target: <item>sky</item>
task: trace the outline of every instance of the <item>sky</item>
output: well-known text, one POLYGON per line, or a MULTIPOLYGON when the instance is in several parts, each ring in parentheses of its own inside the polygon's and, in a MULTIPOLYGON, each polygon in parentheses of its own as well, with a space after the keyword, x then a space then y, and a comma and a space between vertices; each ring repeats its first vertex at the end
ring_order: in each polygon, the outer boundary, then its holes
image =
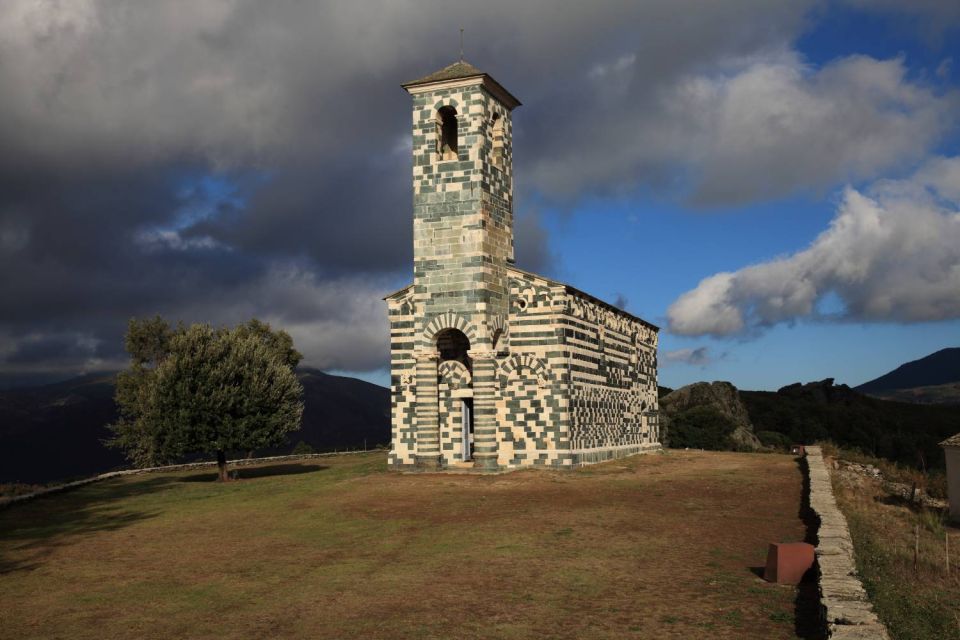
POLYGON ((457 60, 460 26, 465 29, 465 58, 497 79, 524 103, 513 113, 517 265, 568 282, 660 326, 660 383, 674 387, 700 380, 729 380, 741 388, 764 389, 829 377, 854 386, 941 348, 960 345, 960 4, 953 0, 634 0, 584 3, 511 0, 462 3, 427 1, 312 2, 307 0, 3 1, 0 14, 0 385, 11 386, 124 367, 123 334, 129 318, 159 314, 173 321, 235 324, 255 316, 289 332, 310 366, 388 384, 388 333, 383 296, 412 279, 412 207, 409 97, 399 85, 457 60))

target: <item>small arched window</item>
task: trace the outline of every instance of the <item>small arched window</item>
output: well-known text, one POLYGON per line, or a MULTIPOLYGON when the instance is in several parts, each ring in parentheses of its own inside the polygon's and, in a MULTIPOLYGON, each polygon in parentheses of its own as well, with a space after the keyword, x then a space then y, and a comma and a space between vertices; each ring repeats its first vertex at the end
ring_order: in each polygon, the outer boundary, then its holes
POLYGON ((436 129, 437 137, 437 152, 441 160, 454 160, 458 159, 458 125, 457 114, 455 108, 451 106, 444 106, 438 110, 437 115, 436 129))
POLYGON ((491 163, 495 166, 502 168, 504 164, 503 158, 504 154, 504 123, 503 119, 499 113, 494 113, 491 125, 491 137, 492 141, 491 158, 491 163))

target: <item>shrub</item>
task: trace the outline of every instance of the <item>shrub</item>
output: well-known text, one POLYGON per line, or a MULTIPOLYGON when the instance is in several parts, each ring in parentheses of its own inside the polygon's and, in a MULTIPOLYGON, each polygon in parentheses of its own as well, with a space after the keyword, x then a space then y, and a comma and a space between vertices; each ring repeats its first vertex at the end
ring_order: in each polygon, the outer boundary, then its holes
POLYGON ((670 419, 667 436, 669 446, 673 448, 696 448, 712 450, 725 450, 733 448, 734 444, 730 437, 736 427, 733 421, 713 407, 709 406, 697 406, 678 413, 670 419))
POLYGON ((316 453, 314 447, 308 443, 302 440, 301 440, 293 447, 292 454, 295 455, 304 455, 316 453))
POLYGON ((789 449, 793 443, 788 436, 782 433, 771 431, 759 431, 756 435, 763 445, 779 449, 789 450, 789 449))

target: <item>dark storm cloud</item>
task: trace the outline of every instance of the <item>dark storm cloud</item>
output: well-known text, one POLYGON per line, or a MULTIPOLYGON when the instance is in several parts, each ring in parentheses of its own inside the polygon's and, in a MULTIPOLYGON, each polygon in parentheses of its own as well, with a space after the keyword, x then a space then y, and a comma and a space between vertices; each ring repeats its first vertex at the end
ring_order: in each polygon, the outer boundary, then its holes
POLYGON ((97 347, 92 340, 84 340, 83 336, 67 335, 43 335, 41 336, 31 336, 19 342, 13 352, 7 356, 7 363, 16 364, 32 363, 38 361, 59 361, 65 364, 69 364, 77 360, 92 357, 97 347))
MULTIPOLYGON (((119 361, 122 329, 130 316, 159 313, 175 319, 236 323, 256 314, 291 330, 311 364, 352 370, 382 367, 388 351, 382 295, 411 277, 410 100, 397 85, 453 61, 459 25, 466 26, 467 59, 490 71, 526 103, 516 114, 517 255, 520 266, 547 271, 553 259, 539 217, 525 206, 531 200, 572 201, 587 193, 630 190, 640 183, 668 183, 671 170, 686 166, 705 186, 723 168, 721 200, 766 196, 755 185, 748 148, 729 149, 709 133, 742 100, 770 104, 755 84, 765 76, 830 104, 834 84, 818 91, 785 51, 802 26, 809 2, 668 0, 574 3, 493 1, 452 6, 445 1, 356 3, 221 1, 123 3, 88 0, 60 3, 7 0, 0 7, 0 265, 5 275, 0 286, 0 370, 49 366, 119 361)), ((893 140, 909 150, 920 149, 940 125, 941 98, 893 72, 877 79, 891 88, 877 95, 904 113, 893 140)), ((803 164, 783 167, 781 191, 851 170, 870 173, 869 150, 856 147, 824 176, 803 164)), ((817 131, 822 123, 812 122, 795 139, 817 131)), ((876 136, 891 132, 877 116, 876 136)), ((735 121, 722 132, 740 135, 735 121)), ((868 82, 861 95, 877 93, 868 82)))

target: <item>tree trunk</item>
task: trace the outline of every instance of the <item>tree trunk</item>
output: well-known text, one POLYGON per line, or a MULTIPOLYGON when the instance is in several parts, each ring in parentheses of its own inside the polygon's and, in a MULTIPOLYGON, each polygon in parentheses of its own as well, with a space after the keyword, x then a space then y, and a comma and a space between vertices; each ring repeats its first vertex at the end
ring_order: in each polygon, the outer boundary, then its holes
POLYGON ((217 450, 217 460, 219 475, 219 480, 224 482, 229 480, 227 469, 227 463, 225 453, 223 450, 217 450))

